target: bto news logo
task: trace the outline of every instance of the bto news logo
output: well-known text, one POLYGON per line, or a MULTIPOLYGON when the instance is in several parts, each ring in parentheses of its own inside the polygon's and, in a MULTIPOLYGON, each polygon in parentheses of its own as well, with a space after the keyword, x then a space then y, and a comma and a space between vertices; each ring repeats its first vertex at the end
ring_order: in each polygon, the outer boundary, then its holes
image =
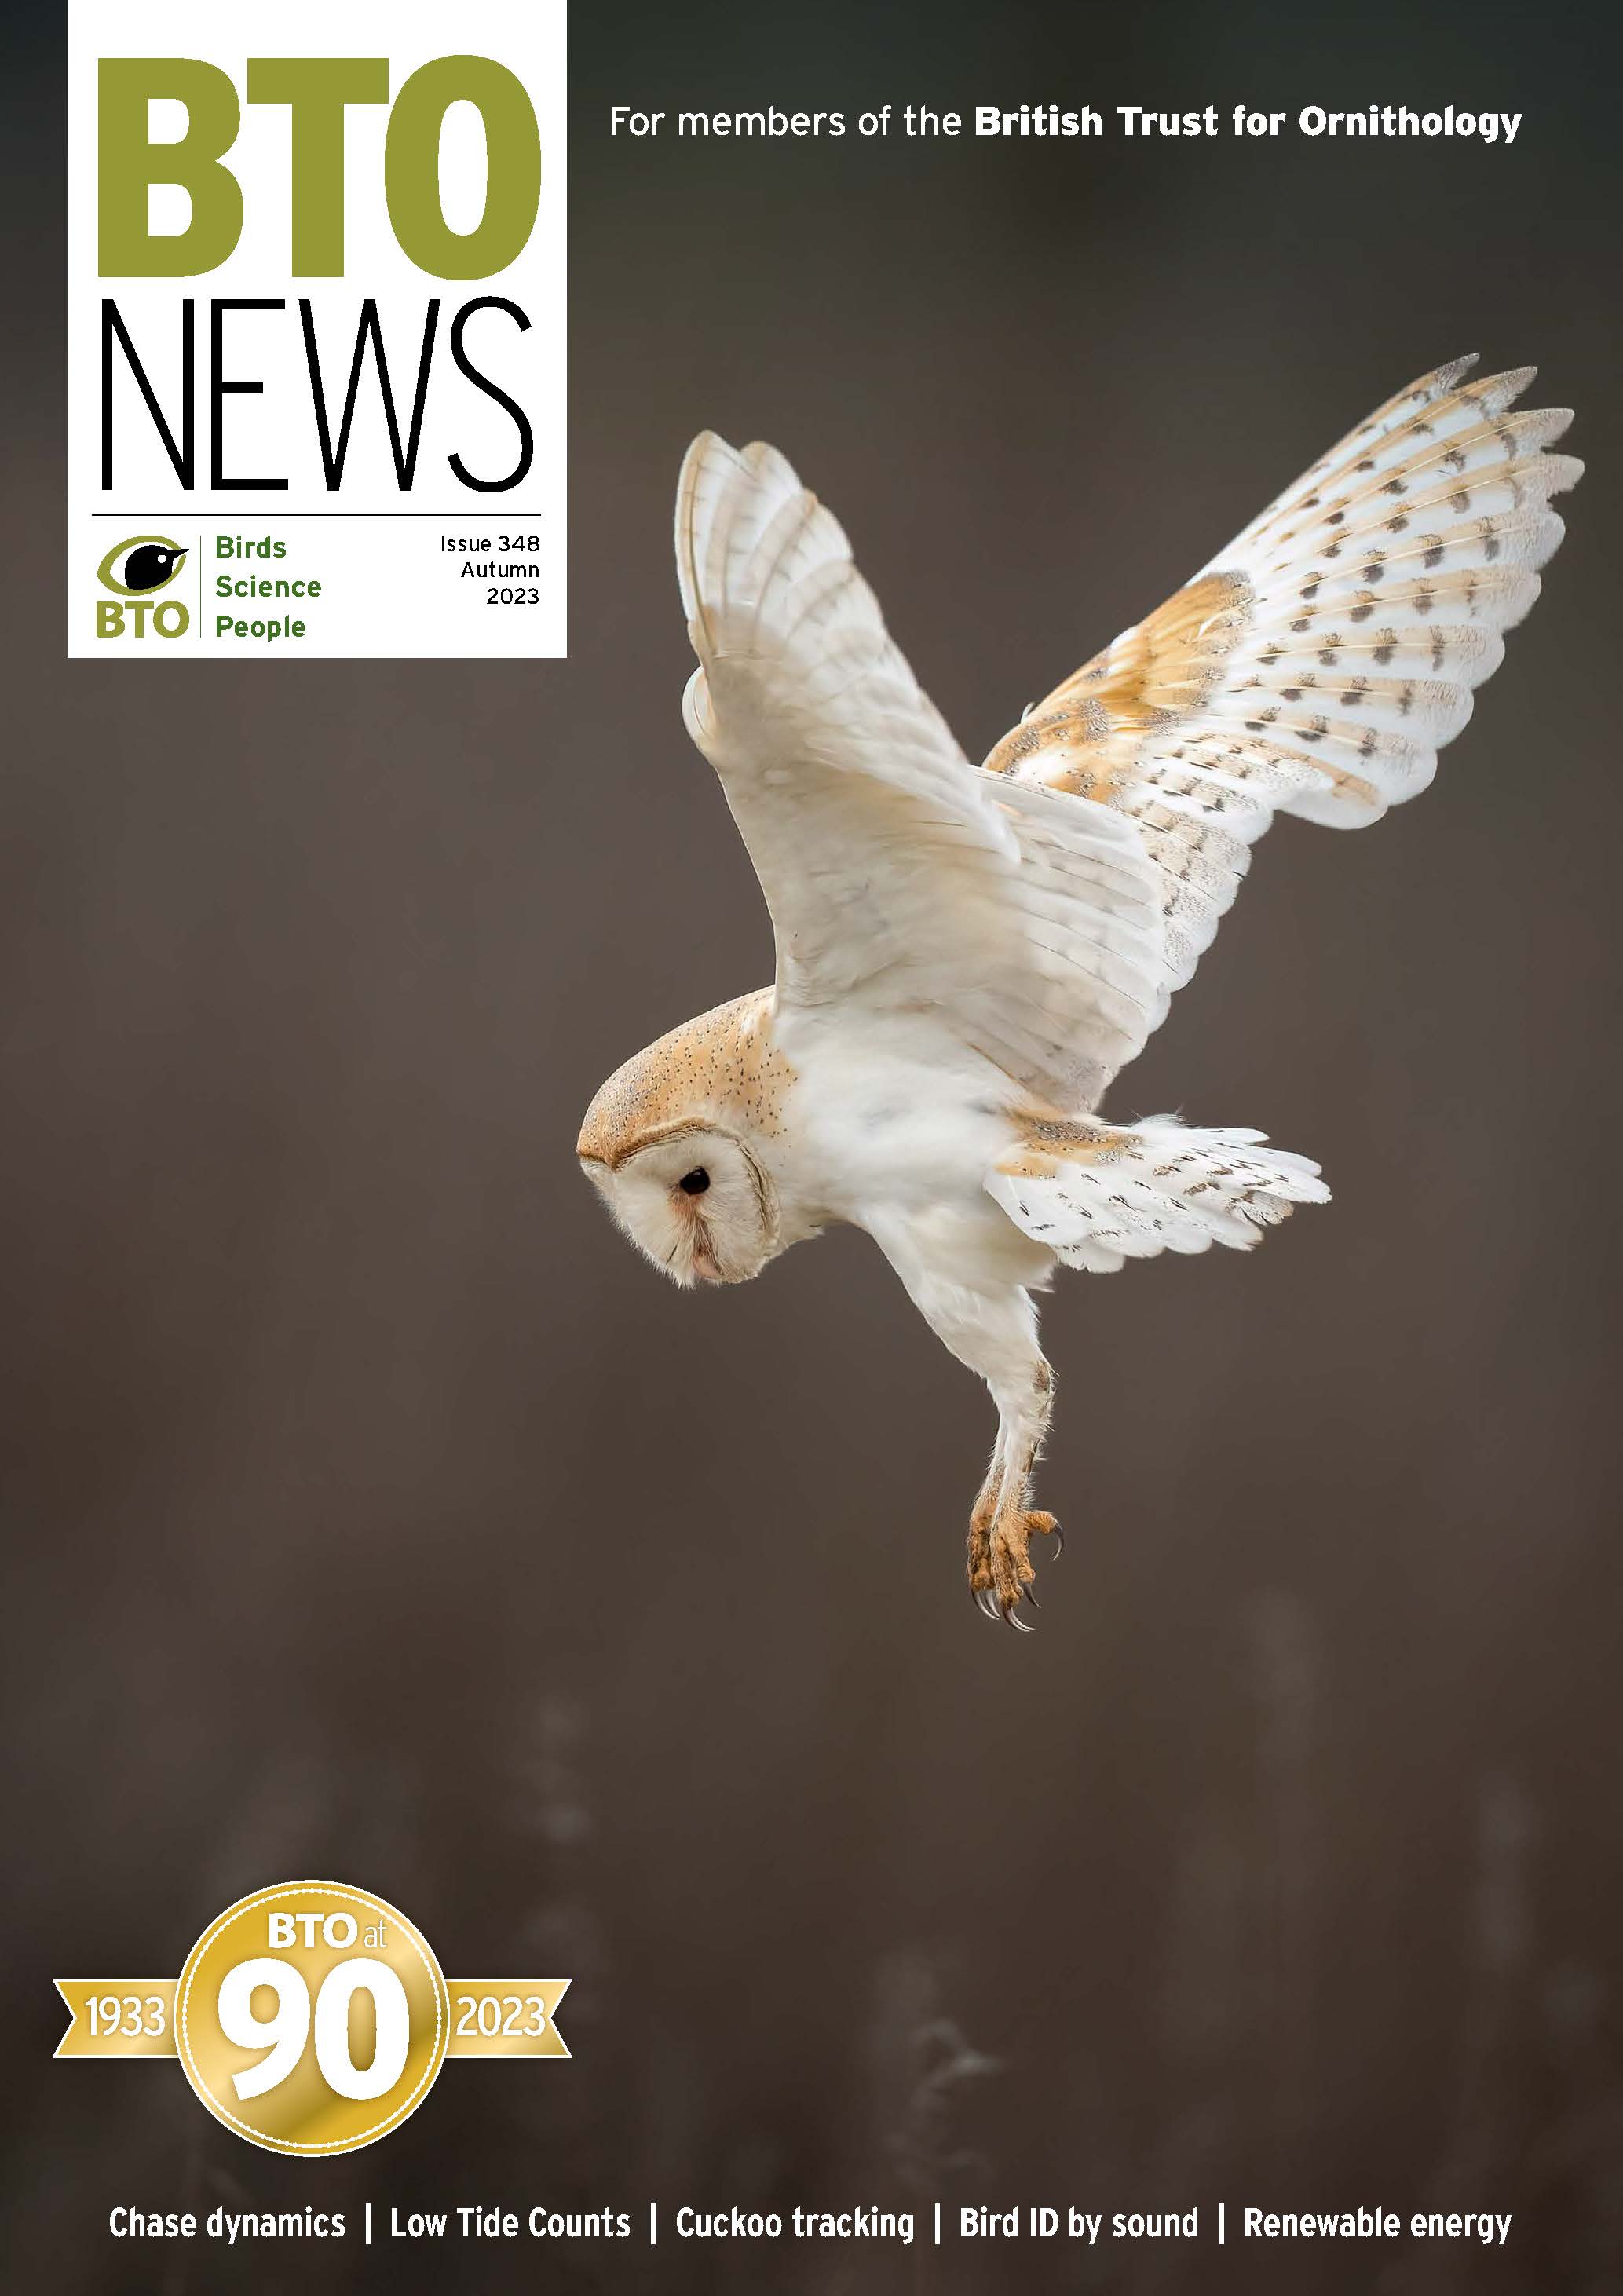
POLYGON ((68 652, 77 658, 199 660, 294 643, 304 655, 356 659, 562 657, 566 649, 567 0, 280 0, 269 10, 180 0, 143 12, 120 0, 69 0, 68 652), (506 530, 540 537, 522 592, 481 583, 440 542, 481 527, 495 501, 506 530), (216 560, 295 556, 266 588, 216 560), (286 548, 222 549, 237 524, 288 537, 286 548), (254 619, 240 601, 297 598, 293 613, 254 619))
POLYGON ((127 537, 106 553, 97 569, 97 578, 104 590, 114 594, 96 598, 96 635, 99 639, 144 638, 150 630, 164 639, 183 636, 191 624, 188 606, 179 596, 167 595, 190 554, 192 545, 153 532, 127 537))

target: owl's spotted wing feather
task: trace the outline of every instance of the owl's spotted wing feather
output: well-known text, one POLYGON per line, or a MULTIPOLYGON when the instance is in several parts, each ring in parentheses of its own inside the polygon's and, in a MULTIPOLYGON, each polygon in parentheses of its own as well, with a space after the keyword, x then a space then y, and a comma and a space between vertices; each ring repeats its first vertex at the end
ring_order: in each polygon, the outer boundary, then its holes
MULTIPOLYGON (((1504 631, 1523 619, 1539 592, 1539 571, 1565 530, 1549 499, 1581 476, 1581 462, 1546 451, 1571 421, 1568 410, 1509 413, 1534 369, 1466 382, 1470 357, 1436 370, 1387 403, 1286 491, 1194 580, 1055 690, 986 759, 988 774, 1089 799, 1134 824, 1160 878, 1165 992, 1186 982, 1233 899, 1255 842, 1279 810, 1335 827, 1362 827, 1429 785, 1439 751, 1470 717, 1472 692, 1500 663, 1504 631)), ((1133 1052, 1162 1017, 1164 995, 1133 1052)))
POLYGON ((700 667, 684 698, 687 728, 716 768, 764 890, 777 938, 779 1006, 802 1010, 854 998, 885 1010, 928 1010, 1022 1084, 1067 1105, 1093 1097, 1108 1062, 1141 1037, 1161 991, 1161 927, 1158 883, 1133 824, 1110 811, 982 774, 968 762, 893 643, 836 520, 803 488, 784 457, 762 444, 738 452, 707 433, 690 448, 678 488, 676 541, 683 598, 700 667))

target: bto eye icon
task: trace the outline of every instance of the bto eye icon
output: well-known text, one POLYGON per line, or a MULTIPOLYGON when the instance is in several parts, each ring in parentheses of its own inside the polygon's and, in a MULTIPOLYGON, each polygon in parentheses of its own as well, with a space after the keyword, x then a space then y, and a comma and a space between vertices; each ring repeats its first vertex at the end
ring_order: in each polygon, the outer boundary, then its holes
POLYGON ((104 586, 122 596, 145 596, 162 589, 175 579, 189 547, 160 535, 140 535, 116 545, 102 560, 98 569, 98 578, 104 586))

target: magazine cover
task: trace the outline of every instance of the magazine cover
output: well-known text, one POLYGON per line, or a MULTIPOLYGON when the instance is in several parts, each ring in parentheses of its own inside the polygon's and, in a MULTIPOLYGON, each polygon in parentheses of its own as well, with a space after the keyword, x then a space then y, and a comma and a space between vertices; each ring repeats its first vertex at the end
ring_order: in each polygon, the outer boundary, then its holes
POLYGON ((1600 9, 1365 5, 576 6, 561 0, 67 0, 7 22, 6 692, 0 1050, 4 1078, 4 2284, 25 2296, 559 2291, 586 2296, 1610 2296, 1623 2290, 1623 1892, 1618 1018, 1619 32, 1600 9))

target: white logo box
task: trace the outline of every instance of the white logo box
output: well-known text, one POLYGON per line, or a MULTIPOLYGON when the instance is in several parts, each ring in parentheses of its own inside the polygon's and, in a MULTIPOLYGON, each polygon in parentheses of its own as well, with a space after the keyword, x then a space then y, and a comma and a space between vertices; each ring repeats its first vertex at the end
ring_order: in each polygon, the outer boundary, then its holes
POLYGON ((467 0, 454 12, 422 1, 295 0, 270 10, 180 0, 143 15, 104 0, 71 0, 69 30, 68 653, 119 660, 562 657, 566 627, 566 12, 562 0, 467 0), (372 60, 365 99, 342 102, 341 275, 314 275, 337 241, 334 83, 316 66, 330 59, 372 60), (540 160, 530 228, 521 230, 528 182, 526 111, 540 160), (241 235, 217 262, 233 196, 217 168, 241 185, 241 235), (380 384, 380 340, 397 411, 399 469, 380 384), (347 440, 341 433, 358 339, 363 348, 347 440), (295 258, 295 166, 306 194, 295 258), (209 268, 155 276, 149 273, 207 258, 209 268), (488 208, 488 158, 499 188, 488 208))

